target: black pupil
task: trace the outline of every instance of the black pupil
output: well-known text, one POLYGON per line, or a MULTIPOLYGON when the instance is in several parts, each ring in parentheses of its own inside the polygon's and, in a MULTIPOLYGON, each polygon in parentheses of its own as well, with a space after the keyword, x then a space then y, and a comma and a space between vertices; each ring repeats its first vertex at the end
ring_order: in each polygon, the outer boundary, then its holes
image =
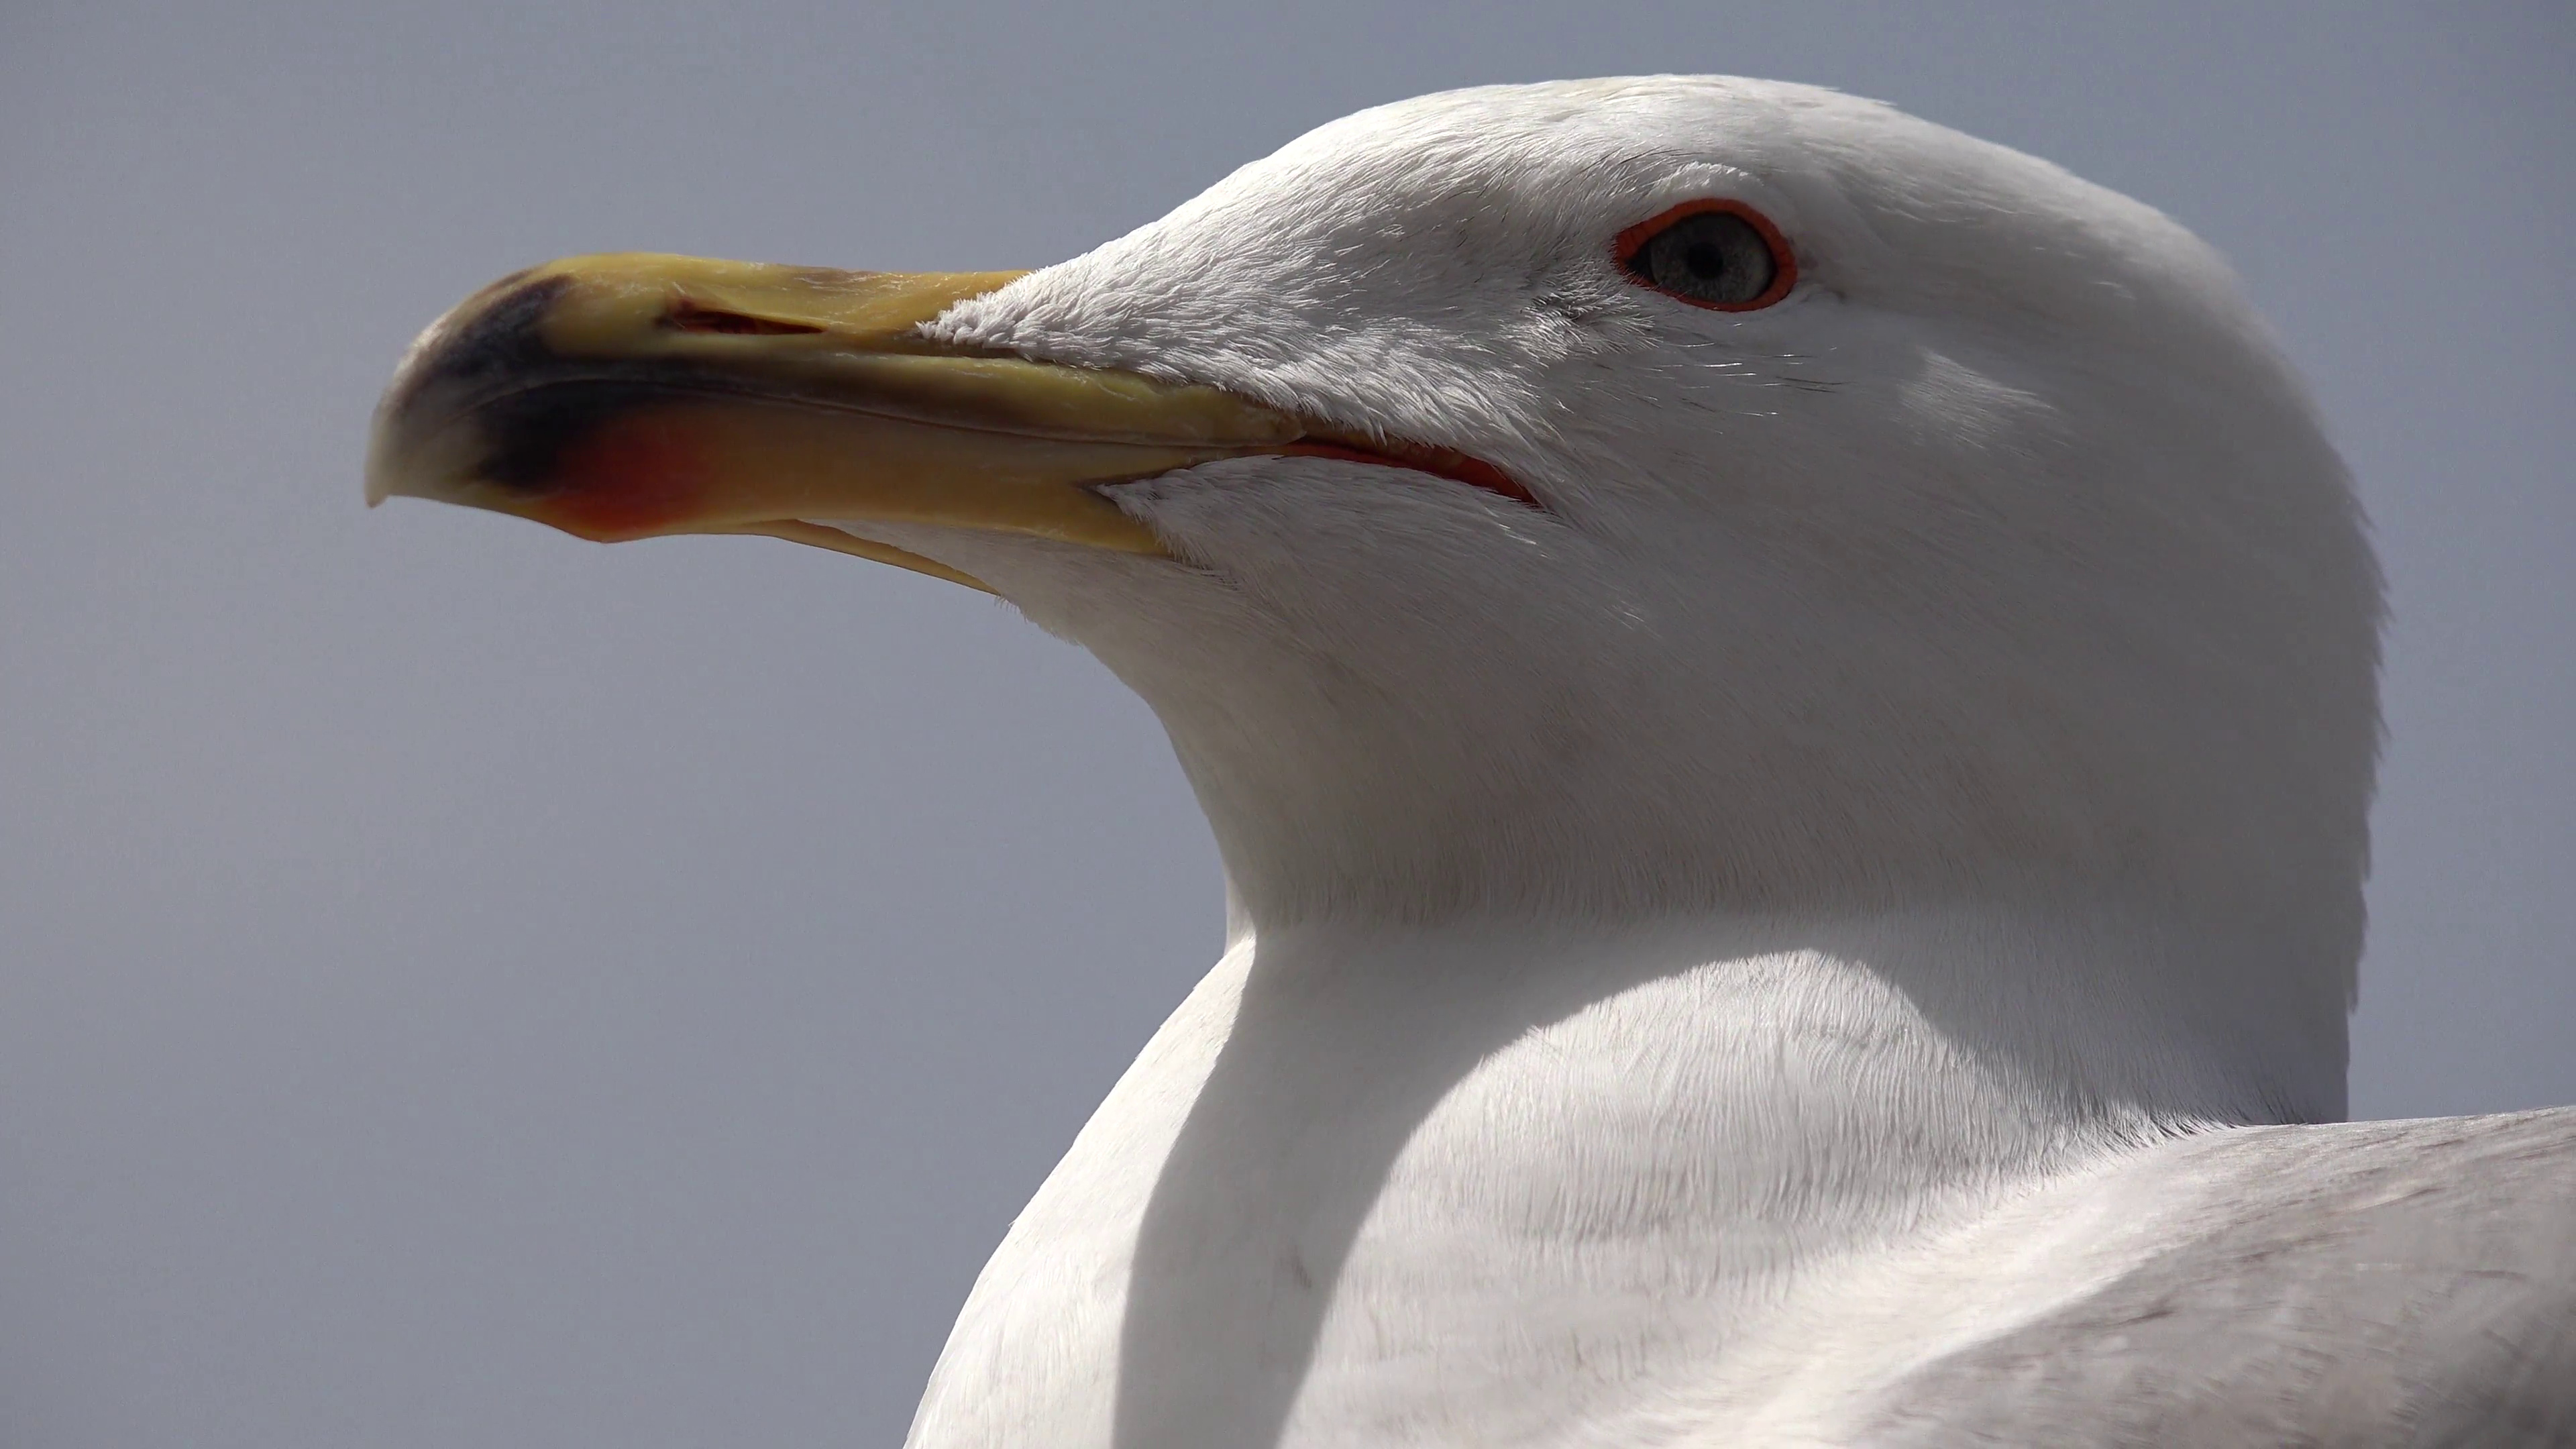
POLYGON ((1740 304, 1755 301, 1771 288, 1779 267, 1764 236, 1747 219, 1731 212, 1711 211, 1683 217, 1648 239, 1628 261, 1628 270, 1653 287, 1696 301, 1721 304, 1740 304))

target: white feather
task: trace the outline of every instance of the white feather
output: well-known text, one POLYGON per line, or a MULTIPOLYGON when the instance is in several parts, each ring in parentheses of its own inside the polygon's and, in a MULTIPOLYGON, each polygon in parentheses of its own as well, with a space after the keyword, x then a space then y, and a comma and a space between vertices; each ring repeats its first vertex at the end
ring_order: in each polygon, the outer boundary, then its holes
POLYGON ((1112 489, 1186 565, 985 534, 874 525, 863 531, 965 569, 1107 663, 1158 712, 1213 824, 1235 897, 1236 941, 1101 1107, 976 1284, 913 1426, 918 1448, 1945 1442, 2410 1442, 2436 1400, 2575 1414, 2541 1389, 2570 1320, 2569 1213, 2576 1117, 2470 1127, 2253 1129, 2339 1118, 2375 751, 2379 579, 2342 465, 2222 262, 2162 215, 2030 158, 1830 91, 1740 80, 1670 77, 1470 90, 1368 111, 1316 131, 1133 234, 955 309, 933 329, 950 340, 1212 384, 1350 427, 1468 452, 1528 483, 1544 511, 1428 475, 1316 458, 1230 461, 1112 489), (1610 239, 1678 202, 1711 196, 1758 206, 1797 250, 1798 290, 1760 312, 1692 309, 1624 278, 1610 239), (2491 1271, 2534 1281, 2422 1342, 2423 1293, 2491 1271), (2096 1311, 2145 1285, 2198 1313, 2141 1350, 2096 1311), (2410 1252, 2411 1298, 2338 1256, 2343 1214, 2410 1252), (2295 1411, 2321 1360, 2348 1351, 2385 1392, 2295 1411))

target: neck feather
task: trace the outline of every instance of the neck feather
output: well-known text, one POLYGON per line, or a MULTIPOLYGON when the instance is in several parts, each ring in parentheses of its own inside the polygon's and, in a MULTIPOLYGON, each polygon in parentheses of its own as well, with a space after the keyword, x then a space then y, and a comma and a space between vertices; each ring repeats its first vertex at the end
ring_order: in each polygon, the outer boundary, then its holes
POLYGON ((1624 1356, 1640 1386, 1740 1343, 1815 1266, 1908 1237, 2111 1149, 2195 1125, 2335 1116, 2341 1107, 2340 1037, 2240 984, 2261 980, 2261 943, 2117 907, 2042 913, 1985 905, 1830 919, 1682 918, 1615 930, 1575 922, 1477 921, 1421 930, 1324 925, 1248 930, 1137 1061, 1019 1221, 968 1303, 915 1430, 921 1446, 964 1441, 992 1413, 1091 1429, 1060 1443, 1151 1444, 1351 1438, 1394 1431, 1442 1376, 1390 1370, 1410 1358, 1474 1367, 1504 1440, 1579 1408, 1600 1382, 1583 1364, 1624 1356))

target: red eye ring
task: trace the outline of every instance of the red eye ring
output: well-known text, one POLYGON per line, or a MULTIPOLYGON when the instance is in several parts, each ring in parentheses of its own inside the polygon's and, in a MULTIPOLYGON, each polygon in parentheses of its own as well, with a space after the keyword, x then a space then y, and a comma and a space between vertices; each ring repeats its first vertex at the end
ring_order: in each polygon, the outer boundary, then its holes
POLYGON ((1611 250, 1615 262, 1633 282, 1692 306, 1724 312, 1744 312, 1769 307, 1784 298, 1795 286, 1799 276, 1794 252, 1781 230, 1756 208, 1734 199, 1702 199, 1681 203, 1619 232, 1611 250), (1768 286, 1758 295, 1742 302, 1719 302, 1691 296, 1654 284, 1636 265, 1649 242, 1673 225, 1691 216, 1720 212, 1739 218, 1753 228, 1770 253, 1774 274, 1768 286))

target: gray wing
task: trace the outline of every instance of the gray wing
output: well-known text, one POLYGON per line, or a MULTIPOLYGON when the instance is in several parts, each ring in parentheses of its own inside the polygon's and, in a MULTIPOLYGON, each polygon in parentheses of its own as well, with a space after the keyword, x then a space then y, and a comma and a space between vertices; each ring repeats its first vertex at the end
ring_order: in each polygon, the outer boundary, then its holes
POLYGON ((2184 1138, 2157 1148, 2112 1191, 2152 1194, 2157 1183, 2215 1182, 2233 1208, 2086 1299, 1912 1372, 1865 1410, 1856 1442, 1869 1445, 2476 1446, 2576 1445, 2576 1107, 2500 1116, 2232 1130, 2184 1138))

